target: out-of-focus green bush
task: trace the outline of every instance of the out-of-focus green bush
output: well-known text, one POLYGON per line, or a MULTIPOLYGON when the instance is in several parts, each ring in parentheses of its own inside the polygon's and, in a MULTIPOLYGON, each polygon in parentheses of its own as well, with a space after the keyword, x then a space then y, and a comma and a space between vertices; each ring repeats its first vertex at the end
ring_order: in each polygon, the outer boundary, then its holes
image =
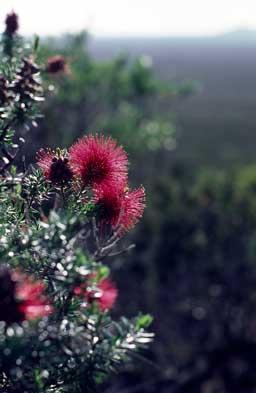
MULTIPOLYGON (((184 368, 191 378, 197 373, 202 377, 195 386, 189 390, 181 388, 180 392, 199 392, 201 384, 210 382, 213 386, 219 379, 233 386, 242 387, 241 375, 250 381, 251 387, 256 384, 251 356, 247 350, 248 341, 253 351, 256 341, 255 327, 256 315, 256 170, 254 165, 230 171, 202 169, 195 172, 185 166, 174 166, 170 169, 164 168, 153 174, 147 211, 138 236, 138 251, 135 259, 131 257, 130 270, 139 277, 141 298, 147 299, 145 307, 156 315, 155 326, 159 339, 155 344, 154 359, 168 369, 177 372, 184 368)), ((122 277, 129 293, 136 290, 137 283, 132 281, 126 282, 122 277)), ((130 303, 131 313, 135 305, 130 303)))
POLYGON ((151 64, 144 55, 134 60, 123 54, 112 60, 101 62, 94 60, 88 51, 87 46, 88 35, 84 32, 78 35, 69 35, 54 39, 49 39, 42 43, 40 54, 42 64, 49 57, 57 53, 63 55, 69 64, 71 75, 62 74, 55 77, 49 77, 49 81, 55 88, 45 108, 45 120, 41 126, 42 132, 37 132, 43 143, 53 145, 59 144, 68 145, 76 138, 85 133, 102 131, 118 139, 130 153, 141 153, 146 150, 171 149, 175 148, 175 117, 173 109, 173 104, 177 98, 184 98, 193 91, 192 83, 184 83, 179 85, 163 83, 157 80, 154 75, 151 64))

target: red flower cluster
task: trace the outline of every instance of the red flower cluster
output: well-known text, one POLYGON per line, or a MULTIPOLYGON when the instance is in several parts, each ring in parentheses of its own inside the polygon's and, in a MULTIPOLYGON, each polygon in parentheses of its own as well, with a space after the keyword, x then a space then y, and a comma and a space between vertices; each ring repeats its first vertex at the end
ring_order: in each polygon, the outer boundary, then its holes
POLYGON ((117 289, 111 280, 107 278, 103 279, 98 283, 95 282, 95 274, 90 274, 89 278, 87 283, 75 288, 74 292, 77 296, 81 296, 85 298, 89 305, 90 304, 97 303, 101 312, 107 311, 112 308, 116 300, 118 293, 117 289))
POLYGON ((133 191, 128 190, 128 161, 127 156, 122 147, 117 146, 116 142, 109 137, 88 135, 81 139, 70 148, 67 156, 59 155, 49 150, 41 150, 38 155, 38 163, 42 170, 45 177, 54 184, 67 183, 73 178, 79 181, 80 187, 91 189, 94 195, 94 201, 98 212, 98 216, 101 224, 110 224, 120 237, 124 232, 132 229, 142 215, 145 205, 145 192, 143 187, 133 191))
POLYGON ((42 295, 45 288, 43 283, 35 281, 30 277, 27 277, 26 275, 16 271, 13 271, 6 267, 3 267, 0 272, 0 320, 8 323, 21 322, 25 320, 31 320, 46 316, 52 312, 52 308, 45 296, 42 295))
POLYGON ((11 14, 7 14, 5 21, 6 29, 5 28, 5 33, 9 35, 12 35, 16 33, 19 27, 18 19, 18 15, 14 12, 9 13, 11 14))

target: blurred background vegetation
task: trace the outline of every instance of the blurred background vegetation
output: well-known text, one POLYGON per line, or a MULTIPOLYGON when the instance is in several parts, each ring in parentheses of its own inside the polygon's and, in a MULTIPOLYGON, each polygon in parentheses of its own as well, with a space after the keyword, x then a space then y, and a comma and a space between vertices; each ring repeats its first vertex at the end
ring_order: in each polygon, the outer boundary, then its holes
POLYGON ((31 134, 26 153, 29 162, 35 161, 35 152, 42 146, 68 146, 85 132, 103 132, 121 142, 130 155, 134 185, 144 184, 147 191, 147 207, 144 218, 130 239, 136 243, 135 253, 112 262, 118 284, 121 289, 117 313, 133 314, 140 309, 153 315, 156 340, 147 361, 141 360, 124 370, 123 374, 101 390, 110 393, 150 392, 213 393, 222 392, 243 393, 256 391, 255 357, 256 358, 256 168, 255 160, 256 40, 243 42, 244 36, 204 40, 146 40, 142 41, 104 40, 95 42, 84 32, 78 35, 70 35, 42 40, 40 54, 41 61, 56 53, 64 55, 69 63, 71 74, 48 77, 51 91, 44 107, 44 118, 37 129, 31 134))

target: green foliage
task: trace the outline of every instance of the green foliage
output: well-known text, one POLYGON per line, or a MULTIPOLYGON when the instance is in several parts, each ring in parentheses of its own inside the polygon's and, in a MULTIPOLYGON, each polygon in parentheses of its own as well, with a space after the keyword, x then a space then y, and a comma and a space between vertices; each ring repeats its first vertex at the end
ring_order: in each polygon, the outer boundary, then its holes
POLYGON ((130 153, 137 154, 145 150, 157 150, 161 148, 171 149, 175 147, 175 136, 176 132, 175 117, 172 111, 163 111, 162 107, 168 105, 170 108, 170 103, 191 93, 193 89, 191 83, 186 83, 179 85, 161 83, 154 77, 150 59, 144 56, 134 60, 122 54, 113 60, 97 62, 91 57, 87 49, 87 35, 83 33, 76 36, 65 36, 58 40, 50 39, 44 43, 40 51, 40 58, 44 59, 56 52, 64 55, 70 65, 72 74, 55 78, 54 82, 56 93, 48 103, 46 110, 46 121, 43 126, 47 145, 55 145, 56 140, 61 140, 66 145, 70 144, 74 137, 79 137, 86 130, 93 132, 103 131, 115 137, 127 148, 130 153), (75 131, 75 136, 70 133, 71 129, 75 131))
POLYGON ((153 320, 152 316, 148 314, 144 314, 146 315, 141 315, 137 317, 136 323, 136 327, 138 330, 142 328, 146 328, 150 326, 153 320))

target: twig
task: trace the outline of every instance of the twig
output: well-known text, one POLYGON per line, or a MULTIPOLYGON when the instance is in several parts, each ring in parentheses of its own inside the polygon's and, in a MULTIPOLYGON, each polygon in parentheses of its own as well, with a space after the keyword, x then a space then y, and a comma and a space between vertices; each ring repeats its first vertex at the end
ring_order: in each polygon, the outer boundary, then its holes
POLYGON ((96 221, 95 217, 92 218, 92 222, 93 232, 94 238, 96 242, 97 249, 99 250, 100 246, 99 236, 98 235, 98 231, 96 223, 96 221))
MULTIPOLYGON (((121 255, 130 251, 135 248, 135 244, 132 244, 127 247, 116 252, 112 253, 106 255, 101 257, 100 259, 102 259, 108 257, 115 257, 121 255)), ((96 260, 97 262, 97 259, 96 260)))

